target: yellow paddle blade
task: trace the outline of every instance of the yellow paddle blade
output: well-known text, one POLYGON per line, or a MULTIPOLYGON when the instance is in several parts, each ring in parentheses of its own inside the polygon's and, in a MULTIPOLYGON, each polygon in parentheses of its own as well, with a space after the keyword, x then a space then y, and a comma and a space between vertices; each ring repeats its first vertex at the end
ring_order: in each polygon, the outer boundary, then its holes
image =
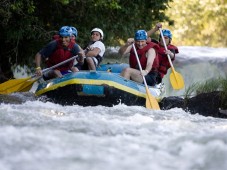
POLYGON ((178 90, 183 88, 184 86, 184 81, 182 75, 174 70, 172 70, 172 73, 170 75, 170 81, 173 88, 173 89, 178 90))
POLYGON ((29 77, 30 78, 16 79, 10 80, 1 84, 0 85, 0 94, 9 94, 15 92, 22 92, 29 91, 31 88, 34 82, 38 80, 39 79, 34 79, 34 80, 29 77))
POLYGON ((160 109, 159 105, 157 101, 154 97, 155 96, 152 96, 147 86, 146 89, 146 95, 147 93, 146 98, 146 108, 151 109, 160 110, 160 109))

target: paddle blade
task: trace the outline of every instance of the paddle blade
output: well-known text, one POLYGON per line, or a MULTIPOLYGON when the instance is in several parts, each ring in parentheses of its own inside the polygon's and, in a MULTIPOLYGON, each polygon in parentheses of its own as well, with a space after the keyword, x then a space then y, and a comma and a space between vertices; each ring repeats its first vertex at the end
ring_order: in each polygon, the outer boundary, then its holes
POLYGON ((147 86, 146 88, 146 95, 147 93, 146 98, 146 108, 150 109, 159 110, 160 110, 160 109, 159 105, 157 101, 154 97, 155 96, 152 96, 147 86))
POLYGON ((170 75, 170 81, 173 88, 173 89, 178 90, 182 89, 184 86, 184 81, 182 75, 174 70, 172 70, 172 73, 170 75))
POLYGON ((34 82, 38 80, 36 79, 32 80, 30 76, 29 78, 17 79, 10 80, 1 84, 0 85, 0 94, 8 94, 16 92, 22 92, 29 91, 31 88, 34 82))

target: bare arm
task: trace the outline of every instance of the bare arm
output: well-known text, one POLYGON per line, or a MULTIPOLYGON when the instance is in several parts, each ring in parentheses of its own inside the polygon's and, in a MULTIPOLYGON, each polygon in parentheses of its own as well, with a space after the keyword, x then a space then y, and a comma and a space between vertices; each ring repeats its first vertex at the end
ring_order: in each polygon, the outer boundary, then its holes
POLYGON ((156 56, 156 53, 154 49, 152 47, 151 50, 150 48, 146 54, 147 58, 147 62, 145 70, 142 70, 142 75, 145 76, 151 71, 154 60, 156 56))
POLYGON ((36 70, 35 74, 36 73, 39 77, 40 76, 42 75, 41 64, 41 54, 38 52, 35 56, 36 70))
POLYGON ((86 55, 88 57, 92 57, 96 56, 101 52, 100 48, 99 48, 96 47, 92 49, 87 52, 86 55))
POLYGON ((157 31, 160 29, 158 28, 162 28, 162 24, 161 23, 157 23, 155 27, 152 29, 148 31, 147 32, 148 37, 149 37, 157 31))
POLYGON ((169 55, 171 59, 174 59, 175 55, 172 51, 168 50, 167 51, 166 49, 165 54, 169 55))
POLYGON ((132 43, 134 43, 134 39, 133 38, 129 38, 126 43, 125 45, 120 47, 119 52, 120 55, 124 55, 130 52, 130 51, 132 47, 132 43))
POLYGON ((146 69, 148 73, 151 71, 154 60, 156 56, 156 53, 154 49, 152 48, 148 50, 147 55, 147 63, 145 71, 146 69))
POLYGON ((38 52, 35 56, 35 58, 36 68, 40 67, 41 63, 41 54, 38 52))

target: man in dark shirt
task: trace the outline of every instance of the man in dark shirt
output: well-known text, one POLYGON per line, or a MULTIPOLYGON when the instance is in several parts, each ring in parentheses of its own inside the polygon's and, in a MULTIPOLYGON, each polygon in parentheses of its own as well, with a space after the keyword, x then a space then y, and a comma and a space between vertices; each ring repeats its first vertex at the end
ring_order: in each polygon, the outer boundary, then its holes
POLYGON ((74 42, 76 41, 71 41, 72 30, 71 28, 67 26, 63 26, 59 31, 60 38, 56 40, 54 40, 49 43, 42 49, 37 53, 35 57, 36 69, 36 75, 40 76, 43 75, 43 78, 46 80, 53 78, 60 77, 65 74, 71 72, 75 72, 80 71, 75 67, 73 65, 73 61, 68 62, 50 71, 43 74, 40 65, 41 67, 41 60, 43 59, 46 63, 48 67, 50 67, 62 62, 74 56, 78 55, 82 55, 83 51, 82 52, 79 46, 79 45, 74 42))

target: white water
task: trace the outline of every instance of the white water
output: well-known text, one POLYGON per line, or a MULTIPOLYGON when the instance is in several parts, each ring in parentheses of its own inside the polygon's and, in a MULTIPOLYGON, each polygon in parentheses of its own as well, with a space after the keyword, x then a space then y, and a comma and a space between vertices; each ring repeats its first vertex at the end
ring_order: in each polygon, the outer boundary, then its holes
MULTIPOLYGON (((173 90, 169 82, 169 75, 165 76, 164 81, 166 85, 166 90, 167 96, 179 95, 183 95, 186 89, 194 83, 201 82, 201 83, 213 78, 224 77, 226 77, 227 73, 227 48, 222 48, 200 47, 188 47, 184 46, 186 47, 179 47, 179 52, 180 52, 176 57, 176 59, 173 64, 176 71, 182 75, 184 79, 185 83, 185 88, 179 91, 173 90)), ((168 73, 170 73, 172 69, 169 69, 168 73)))
MULTIPOLYGON (((165 111, 157 111, 149 110, 144 107, 119 105, 111 107, 96 106, 98 107, 64 106, 51 103, 44 103, 40 101, 28 101, 22 104, 0 104, 0 170, 98 170, 102 169, 109 170, 212 170, 223 170, 227 169, 227 120, 209 117, 205 117, 197 114, 193 115, 177 108, 165 111)), ((214 76, 221 75, 225 76, 224 69, 218 70, 226 60, 227 49, 216 49, 196 47, 180 47, 181 55, 175 63, 176 70, 182 74, 185 79, 186 85, 197 80, 204 80, 214 76), (205 62, 208 66, 202 67, 205 62)), ((175 90, 169 92, 175 94, 175 90)))

